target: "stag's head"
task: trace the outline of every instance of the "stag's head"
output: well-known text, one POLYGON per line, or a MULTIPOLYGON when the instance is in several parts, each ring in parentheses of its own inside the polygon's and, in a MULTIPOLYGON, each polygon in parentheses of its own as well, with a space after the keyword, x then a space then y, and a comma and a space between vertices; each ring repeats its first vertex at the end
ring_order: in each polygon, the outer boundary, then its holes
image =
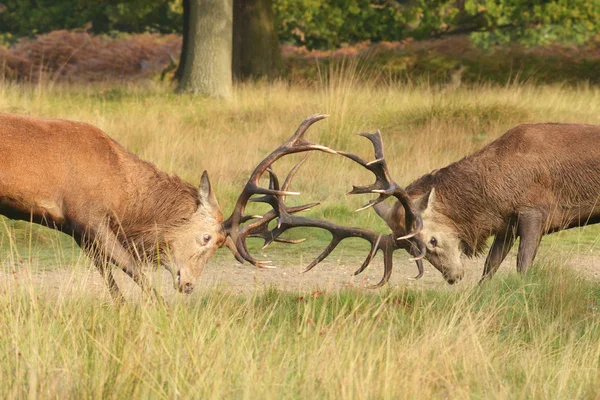
POLYGON ((206 170, 202 176, 198 191, 199 204, 197 209, 187 221, 181 226, 167 239, 170 252, 168 256, 171 271, 173 275, 175 288, 181 292, 191 293, 197 280, 208 261, 218 248, 226 244, 227 236, 222 224, 223 216, 210 182, 206 170))
POLYGON ((434 267, 440 271, 447 282, 453 284, 461 280, 464 275, 464 269, 461 258, 462 254, 462 248, 460 239, 453 223, 443 214, 436 207, 438 204, 436 197, 435 189, 433 188, 428 192, 414 200, 414 207, 419 210, 423 221, 423 228, 419 234, 421 239, 426 245, 426 258, 434 267))
MULTIPOLYGON (((452 222, 438 210, 439 206, 434 187, 431 190, 416 197, 411 198, 412 207, 420 216, 422 220, 422 228, 416 236, 425 244, 426 248, 425 258, 437 269, 441 272, 444 278, 448 283, 453 284, 461 280, 464 274, 464 268, 462 262, 462 243, 452 222)), ((405 208, 399 204, 391 208, 382 207, 375 209, 390 227, 396 236, 401 237, 407 234, 405 219, 405 208)), ((401 240, 398 245, 410 252, 414 252, 414 247, 408 240, 401 240)))

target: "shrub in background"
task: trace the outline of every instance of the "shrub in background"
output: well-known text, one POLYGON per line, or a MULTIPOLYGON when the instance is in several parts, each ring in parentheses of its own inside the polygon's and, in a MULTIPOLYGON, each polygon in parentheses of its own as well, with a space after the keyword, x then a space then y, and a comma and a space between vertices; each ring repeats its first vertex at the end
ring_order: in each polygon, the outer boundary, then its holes
POLYGON ((23 39, 9 49, 0 48, 0 75, 12 79, 37 82, 41 80, 91 81, 138 77, 143 78, 150 78, 160 73, 178 56, 181 46, 181 37, 175 34, 163 35, 148 33, 133 35, 122 35, 118 37, 98 36, 83 32, 70 32, 62 30, 40 35, 35 39, 23 39))

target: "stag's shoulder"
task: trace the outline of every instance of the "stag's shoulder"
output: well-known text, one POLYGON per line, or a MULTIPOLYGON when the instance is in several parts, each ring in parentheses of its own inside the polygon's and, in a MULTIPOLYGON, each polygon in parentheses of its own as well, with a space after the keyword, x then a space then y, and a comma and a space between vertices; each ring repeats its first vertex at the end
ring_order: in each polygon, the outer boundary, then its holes
POLYGON ((14 114, 0 113, 0 135, 5 140, 27 146, 40 147, 49 146, 57 151, 67 151, 72 154, 75 148, 80 155, 87 152, 114 153, 120 153, 126 150, 99 128, 89 123, 55 118, 34 117, 14 114))

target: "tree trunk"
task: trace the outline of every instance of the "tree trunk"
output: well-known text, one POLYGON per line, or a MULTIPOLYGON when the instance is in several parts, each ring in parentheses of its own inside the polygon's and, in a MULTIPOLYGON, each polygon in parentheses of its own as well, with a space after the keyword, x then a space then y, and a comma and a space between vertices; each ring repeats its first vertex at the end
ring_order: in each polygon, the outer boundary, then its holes
POLYGON ((230 98, 232 94, 232 76, 231 72, 232 54, 232 0, 190 0, 190 6, 188 39, 185 50, 183 72, 178 86, 177 91, 197 94, 209 97, 215 97, 230 98))
POLYGON ((183 71, 187 52, 187 48, 189 33, 190 7, 190 0, 182 0, 183 13, 182 16, 183 21, 182 38, 182 44, 180 57, 178 66, 176 71, 174 74, 173 79, 180 82, 183 75, 183 71))
POLYGON ((275 18, 272 5, 272 0, 234 0, 233 50, 233 75, 236 80, 244 80, 250 78, 276 78, 282 67, 282 62, 278 37, 274 22, 275 18))

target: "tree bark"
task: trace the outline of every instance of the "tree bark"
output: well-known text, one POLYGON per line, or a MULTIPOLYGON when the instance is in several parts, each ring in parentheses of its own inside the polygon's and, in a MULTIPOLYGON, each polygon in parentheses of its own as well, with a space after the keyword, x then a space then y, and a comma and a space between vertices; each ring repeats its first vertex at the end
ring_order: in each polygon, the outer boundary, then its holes
POLYGON ((183 12, 182 17, 183 21, 182 38, 182 45, 180 57, 178 66, 176 71, 174 74, 173 79, 180 82, 183 75, 183 71, 187 52, 187 48, 189 33, 190 7, 190 0, 182 0, 182 4, 183 12))
POLYGON ((233 11, 232 0, 190 0, 189 27, 186 48, 181 51, 185 53, 185 61, 181 78, 176 91, 180 93, 185 92, 210 97, 230 98, 232 94, 232 17, 233 11))
POLYGON ((275 78, 282 68, 282 62, 279 42, 275 25, 275 17, 272 5, 272 0, 234 0, 233 50, 233 75, 236 80, 244 80, 250 78, 275 78))

